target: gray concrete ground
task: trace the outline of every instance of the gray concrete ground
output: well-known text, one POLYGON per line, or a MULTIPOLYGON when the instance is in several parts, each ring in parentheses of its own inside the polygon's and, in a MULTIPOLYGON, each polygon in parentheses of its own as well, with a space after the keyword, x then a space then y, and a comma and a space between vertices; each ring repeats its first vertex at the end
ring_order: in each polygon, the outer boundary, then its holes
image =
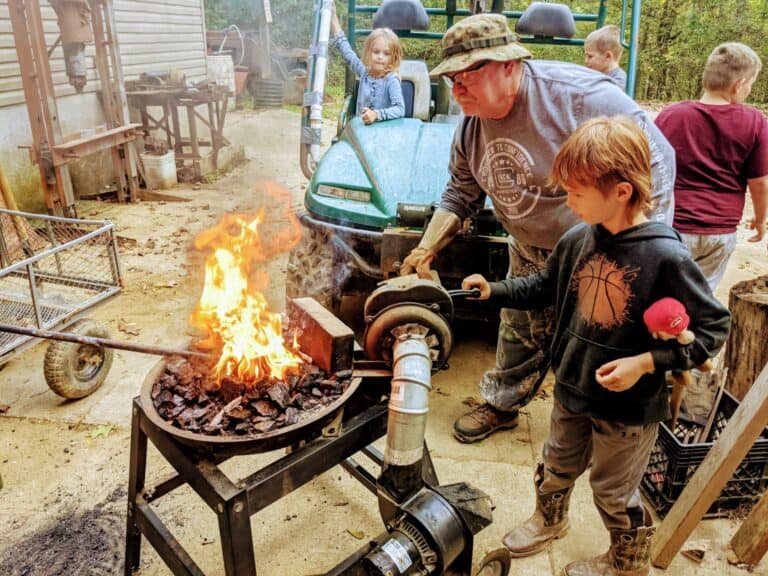
MULTIPOLYGON (((106 383, 91 396, 76 402, 65 402, 48 390, 41 373, 44 351, 42 344, 11 360, 0 373, 0 404, 9 406, 0 419, 0 471, 5 485, 0 494, 0 572, 13 576, 48 574, 121 574, 129 447, 131 399, 137 394, 147 371, 159 360, 155 357, 120 351, 106 383), (105 557, 99 571, 83 569, 97 552, 105 557), (64 525, 70 532, 47 541, 40 537, 64 525)), ((259 202, 254 182, 267 177, 284 184, 298 204, 305 182, 297 166, 299 116, 285 111, 235 113, 229 117, 227 138, 245 146, 249 163, 213 184, 168 191, 182 201, 162 200, 124 206, 93 202, 79 205, 82 216, 114 219, 121 238, 121 255, 127 278, 126 291, 91 314, 109 325, 114 338, 179 347, 187 340, 187 316, 199 294, 200 268, 186 250, 194 233, 215 223, 224 211, 253 209, 259 202), (138 336, 119 330, 134 323, 138 336)), ((435 377, 426 436, 441 483, 468 481, 492 496, 495 506, 494 523, 476 537, 475 563, 488 551, 500 547, 503 534, 533 511, 532 471, 547 433, 551 394, 536 399, 526 408, 517 429, 500 433, 476 445, 462 445, 450 433, 453 421, 466 409, 465 398, 477 395, 476 384, 482 371, 494 362, 494 336, 461 334, 448 369, 435 377)), ((383 530, 375 498, 338 466, 251 517, 258 574, 271 576, 316 574, 330 568, 383 530)), ((513 561, 510 575, 558 575, 565 563, 599 554, 608 547, 608 536, 592 503, 588 483, 582 477, 573 495, 570 533, 537 556, 513 561)), ((223 574, 216 517, 188 487, 160 499, 155 509, 207 574, 223 574)), ((701 521, 686 546, 707 550, 700 566, 679 554, 667 570, 652 573, 686 576, 745 574, 745 569, 727 564, 725 548, 739 524, 738 520, 721 519, 701 521)), ((729 270, 727 284, 766 272, 765 247, 739 243, 739 256, 729 270)), ((278 452, 236 458, 222 467, 233 480, 249 474, 283 454, 278 452)), ((171 573, 145 541, 142 547, 141 576, 159 576, 171 573)), ((284 256, 273 263, 268 298, 277 310, 282 306, 282 280, 286 263, 284 256)), ((160 478, 171 470, 156 451, 151 449, 148 478, 160 478)), ((768 574, 765 560, 753 573, 768 574)), ((718 294, 727 300, 727 286, 718 294)))

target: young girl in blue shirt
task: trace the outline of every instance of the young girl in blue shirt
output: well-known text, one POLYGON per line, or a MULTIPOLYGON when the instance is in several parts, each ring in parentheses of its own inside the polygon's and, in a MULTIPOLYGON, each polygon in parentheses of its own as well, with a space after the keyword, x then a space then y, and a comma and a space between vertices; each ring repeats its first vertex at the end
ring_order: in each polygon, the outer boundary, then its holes
POLYGON ((348 66, 359 78, 356 112, 365 124, 404 117, 405 107, 400 78, 398 73, 402 57, 402 49, 398 38, 390 28, 378 28, 372 31, 365 41, 362 61, 357 56, 347 40, 334 9, 331 25, 332 38, 330 45, 338 49, 348 66))

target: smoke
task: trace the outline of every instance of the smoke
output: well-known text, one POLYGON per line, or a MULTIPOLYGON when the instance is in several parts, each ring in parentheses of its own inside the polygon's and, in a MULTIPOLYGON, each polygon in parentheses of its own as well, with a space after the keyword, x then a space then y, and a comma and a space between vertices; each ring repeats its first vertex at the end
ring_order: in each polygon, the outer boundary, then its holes
POLYGON ((311 41, 311 32, 315 2, 307 0, 280 0, 272 2, 272 23, 270 27, 270 35, 275 44, 279 46, 308 48, 311 41))
MULTIPOLYGON (((235 261, 244 278, 248 280, 247 292, 264 291, 270 283, 269 265, 279 256, 292 250, 302 238, 302 228, 291 205, 292 199, 289 191, 279 184, 271 181, 261 181, 255 187, 253 197, 254 212, 225 214, 217 225, 201 232, 195 237, 193 245, 195 251, 205 259, 207 271, 206 275, 219 268, 215 263, 218 257, 223 257, 235 261)), ((221 284, 224 279, 214 279, 214 283, 221 284)))
POLYGON ((256 185, 253 200, 255 211, 247 213, 226 213, 217 225, 201 232, 194 238, 194 249, 209 255, 222 246, 230 246, 250 228, 258 233, 249 234, 250 244, 243 246, 245 252, 242 256, 243 266, 254 273, 264 264, 280 254, 290 251, 301 239, 302 232, 300 224, 291 206, 291 193, 277 182, 263 181, 256 185))

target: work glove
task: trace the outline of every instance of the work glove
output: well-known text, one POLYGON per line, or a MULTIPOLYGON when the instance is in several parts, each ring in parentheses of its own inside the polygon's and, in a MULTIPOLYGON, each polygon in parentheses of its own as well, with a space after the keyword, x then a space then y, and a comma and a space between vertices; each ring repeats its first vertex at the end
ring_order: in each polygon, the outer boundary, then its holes
POLYGON ((438 252, 450 242, 461 227, 461 220, 456 214, 442 209, 437 209, 431 219, 417 247, 413 249, 403 262, 399 271, 400 276, 416 272, 420 278, 431 279, 430 265, 435 258, 438 252))

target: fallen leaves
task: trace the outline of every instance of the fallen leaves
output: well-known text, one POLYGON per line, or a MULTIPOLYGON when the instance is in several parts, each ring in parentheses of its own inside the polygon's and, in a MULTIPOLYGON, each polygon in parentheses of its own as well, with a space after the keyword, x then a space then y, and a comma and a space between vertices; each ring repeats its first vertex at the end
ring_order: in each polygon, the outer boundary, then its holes
POLYGON ((140 330, 135 322, 129 322, 122 318, 118 319, 117 326, 118 330, 126 334, 135 336, 140 334, 140 330))
POLYGON ((124 249, 130 249, 134 248, 138 245, 138 241, 134 238, 127 237, 118 235, 116 239, 119 248, 124 249))
POLYGON ((692 540, 687 542, 681 551, 682 555, 697 564, 701 564, 705 556, 706 552, 711 550, 712 546, 710 540, 692 540))
POLYGON ((91 433, 91 438, 107 437, 113 432, 114 428, 109 425, 102 425, 97 426, 91 433))
POLYGON ((704 560, 705 550, 691 549, 689 550, 682 550, 681 553, 683 556, 691 560, 697 564, 699 564, 704 560))

